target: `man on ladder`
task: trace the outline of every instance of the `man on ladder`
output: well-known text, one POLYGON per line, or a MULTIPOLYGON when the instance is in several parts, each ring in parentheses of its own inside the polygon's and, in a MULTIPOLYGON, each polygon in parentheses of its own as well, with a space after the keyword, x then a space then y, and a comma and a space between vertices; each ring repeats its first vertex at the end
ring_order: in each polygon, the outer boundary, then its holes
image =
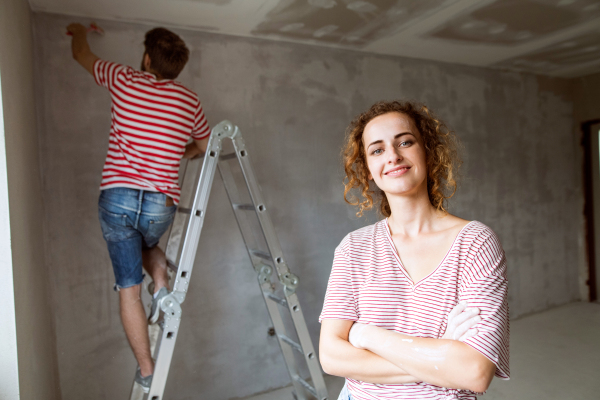
POLYGON ((125 332, 138 363, 135 380, 148 392, 155 366, 150 351, 146 316, 141 300, 142 266, 152 277, 156 286, 149 321, 154 324, 158 320, 161 299, 168 294, 168 278, 165 254, 157 245, 160 238, 171 224, 179 201, 178 171, 182 157, 193 157, 206 151, 210 130, 197 95, 174 80, 183 69, 189 58, 189 50, 179 36, 163 28, 156 28, 146 32, 141 70, 102 60, 91 52, 87 39, 87 28, 80 24, 71 24, 66 29, 72 37, 72 51, 74 59, 93 75, 97 84, 108 89, 112 99, 109 147, 102 175, 99 215, 103 235, 107 243, 116 281, 114 288, 119 293, 120 313, 125 332), (190 136, 195 140, 187 145, 190 136))

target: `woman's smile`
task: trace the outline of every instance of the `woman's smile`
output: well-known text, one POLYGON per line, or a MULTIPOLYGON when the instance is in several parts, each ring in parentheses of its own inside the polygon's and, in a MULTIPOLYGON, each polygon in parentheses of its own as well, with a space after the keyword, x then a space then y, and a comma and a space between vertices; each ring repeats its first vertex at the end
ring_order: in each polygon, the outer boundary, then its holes
POLYGON ((394 167, 383 173, 386 175, 392 177, 396 177, 401 176, 403 175, 409 171, 411 167, 404 165, 400 165, 402 166, 394 167))

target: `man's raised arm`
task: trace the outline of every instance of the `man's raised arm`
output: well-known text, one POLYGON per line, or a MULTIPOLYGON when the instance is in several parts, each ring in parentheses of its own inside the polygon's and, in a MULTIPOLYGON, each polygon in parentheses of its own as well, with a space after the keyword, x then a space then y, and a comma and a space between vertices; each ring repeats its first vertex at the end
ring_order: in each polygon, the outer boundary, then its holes
POLYGON ((89 72, 94 75, 93 67, 95 62, 99 57, 92 53, 92 52, 87 41, 87 28, 81 24, 77 23, 68 25, 67 30, 72 36, 72 52, 73 58, 89 72))

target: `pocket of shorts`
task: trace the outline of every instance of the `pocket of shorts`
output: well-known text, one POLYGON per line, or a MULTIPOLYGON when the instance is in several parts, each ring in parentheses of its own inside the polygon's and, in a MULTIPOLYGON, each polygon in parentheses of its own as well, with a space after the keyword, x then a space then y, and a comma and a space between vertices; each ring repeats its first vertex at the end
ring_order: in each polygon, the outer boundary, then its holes
POLYGON ((99 214, 101 221, 112 225, 121 226, 127 226, 127 214, 119 214, 111 212, 107 210, 101 206, 99 206, 99 214))
POLYGON ((171 214, 157 215, 148 218, 148 229, 146 235, 147 241, 158 240, 164 234, 171 224, 174 218, 175 214, 175 209, 171 214))

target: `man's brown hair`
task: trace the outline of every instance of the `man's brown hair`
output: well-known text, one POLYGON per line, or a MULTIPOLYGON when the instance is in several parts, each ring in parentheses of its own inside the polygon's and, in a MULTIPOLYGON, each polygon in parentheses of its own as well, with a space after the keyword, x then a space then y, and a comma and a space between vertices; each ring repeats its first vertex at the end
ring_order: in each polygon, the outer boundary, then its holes
POLYGON ((159 27, 151 30, 146 33, 144 42, 145 52, 150 58, 150 69, 157 74, 159 78, 166 79, 175 79, 183 69, 189 58, 189 50, 183 40, 176 34, 164 28, 159 27))

